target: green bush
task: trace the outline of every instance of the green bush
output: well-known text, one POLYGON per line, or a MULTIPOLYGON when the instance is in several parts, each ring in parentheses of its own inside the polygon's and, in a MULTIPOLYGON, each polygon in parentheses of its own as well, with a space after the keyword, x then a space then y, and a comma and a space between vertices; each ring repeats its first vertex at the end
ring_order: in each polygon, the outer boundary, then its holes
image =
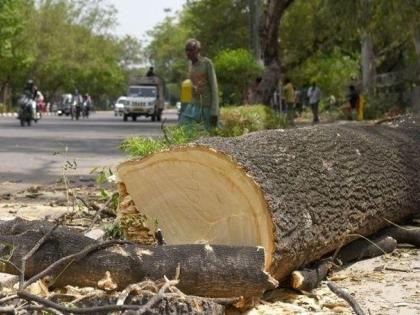
POLYGON ((121 146, 122 151, 133 157, 144 157, 153 153, 167 149, 173 146, 186 144, 194 141, 201 137, 218 136, 226 137, 239 136, 245 133, 267 129, 285 128, 287 125, 286 115, 282 114, 273 111, 270 107, 263 105, 247 105, 236 107, 223 107, 221 110, 221 127, 213 130, 209 132, 205 130, 202 124, 197 124, 189 126, 170 126, 164 128, 164 136, 160 138, 156 139, 140 137, 134 137, 124 140, 121 146))
POLYGON ((238 49, 234 50, 224 50, 217 54, 214 61, 215 67, 219 84, 223 97, 223 102, 231 104, 241 104, 245 98, 248 88, 257 76, 261 75, 262 71, 262 67, 256 62, 252 54, 248 51, 244 49, 238 49))
POLYGON ((239 136, 246 133, 260 130, 269 129, 285 128, 287 125, 286 115, 275 112, 269 107, 264 105, 245 105, 236 107, 235 106, 223 107, 221 111, 222 128, 215 131, 217 135, 229 137, 230 136, 239 136))

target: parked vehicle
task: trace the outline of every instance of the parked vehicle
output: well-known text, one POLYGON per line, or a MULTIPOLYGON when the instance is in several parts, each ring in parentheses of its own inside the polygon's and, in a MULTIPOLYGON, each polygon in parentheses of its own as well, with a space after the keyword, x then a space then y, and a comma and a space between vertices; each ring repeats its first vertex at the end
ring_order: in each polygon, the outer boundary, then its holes
POLYGON ((147 76, 145 77, 138 77, 133 80, 133 84, 129 86, 126 104, 124 105, 123 120, 127 121, 130 116, 134 122, 138 116, 142 116, 151 117, 151 121, 160 121, 162 112, 164 107, 164 81, 156 76, 147 76))
POLYGON ((114 105, 114 115, 117 116, 122 116, 124 112, 124 106, 126 105, 127 101, 127 97, 123 96, 122 96, 118 98, 118 99, 114 105))

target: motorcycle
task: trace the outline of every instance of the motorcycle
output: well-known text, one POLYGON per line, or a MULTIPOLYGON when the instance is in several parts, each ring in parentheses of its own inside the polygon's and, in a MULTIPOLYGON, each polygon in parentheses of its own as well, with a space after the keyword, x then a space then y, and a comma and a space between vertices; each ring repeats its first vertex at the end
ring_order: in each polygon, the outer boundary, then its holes
POLYGON ((82 113, 82 117, 85 118, 89 118, 89 115, 90 107, 87 101, 84 101, 83 104, 82 113))
POLYGON ((81 111, 81 107, 79 103, 78 102, 74 102, 71 107, 71 119, 74 120, 74 119, 79 120, 81 111))
POLYGON ((23 95, 19 100, 20 109, 18 113, 18 118, 22 127, 25 126, 25 122, 29 127, 31 124, 32 120, 34 120, 33 109, 35 101, 31 99, 25 95, 23 95))

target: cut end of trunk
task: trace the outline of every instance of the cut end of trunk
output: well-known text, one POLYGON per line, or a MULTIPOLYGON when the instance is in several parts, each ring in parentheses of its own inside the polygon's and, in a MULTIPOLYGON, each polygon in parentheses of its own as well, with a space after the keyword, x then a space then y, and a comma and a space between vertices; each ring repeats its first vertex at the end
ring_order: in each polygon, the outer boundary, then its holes
POLYGON ((130 161, 121 164, 118 168, 119 179, 125 184, 128 193, 141 213, 145 214, 148 218, 146 223, 150 229, 156 222, 163 232, 167 244, 182 244, 199 243, 250 246, 261 246, 266 250, 265 267, 267 271, 271 263, 273 248, 273 225, 268 207, 261 190, 257 183, 234 161, 227 155, 209 148, 200 146, 180 148, 155 154, 142 160, 130 161))

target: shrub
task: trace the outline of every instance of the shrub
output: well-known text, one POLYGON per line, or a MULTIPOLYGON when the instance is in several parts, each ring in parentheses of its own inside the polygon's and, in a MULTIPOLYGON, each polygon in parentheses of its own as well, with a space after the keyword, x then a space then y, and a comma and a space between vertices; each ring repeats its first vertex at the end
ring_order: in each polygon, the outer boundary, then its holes
POLYGON ((224 136, 238 136, 250 132, 268 129, 272 129, 283 128, 287 126, 286 117, 284 114, 274 112, 270 107, 263 105, 245 105, 237 107, 231 106, 222 108, 221 111, 222 128, 216 130, 217 135, 224 136))
POLYGON ((236 107, 224 107, 221 111, 221 116, 222 126, 209 132, 204 129, 202 124, 197 124, 189 126, 170 126, 164 128, 164 136, 160 138, 156 139, 140 137, 134 137, 124 140, 121 146, 122 151, 133 157, 144 157, 153 153, 167 149, 173 146, 186 144, 194 141, 201 137, 216 136, 228 137, 241 135, 250 132, 268 129, 285 128, 287 125, 286 115, 282 114, 273 111, 270 107, 263 105, 247 105, 236 107))
POLYGON ((244 49, 238 49, 234 50, 223 50, 216 56, 214 62, 218 80, 223 97, 223 102, 231 104, 239 104, 244 100, 246 92, 251 82, 254 82, 255 78, 262 73, 262 68, 255 60, 252 54, 248 51, 244 49))

